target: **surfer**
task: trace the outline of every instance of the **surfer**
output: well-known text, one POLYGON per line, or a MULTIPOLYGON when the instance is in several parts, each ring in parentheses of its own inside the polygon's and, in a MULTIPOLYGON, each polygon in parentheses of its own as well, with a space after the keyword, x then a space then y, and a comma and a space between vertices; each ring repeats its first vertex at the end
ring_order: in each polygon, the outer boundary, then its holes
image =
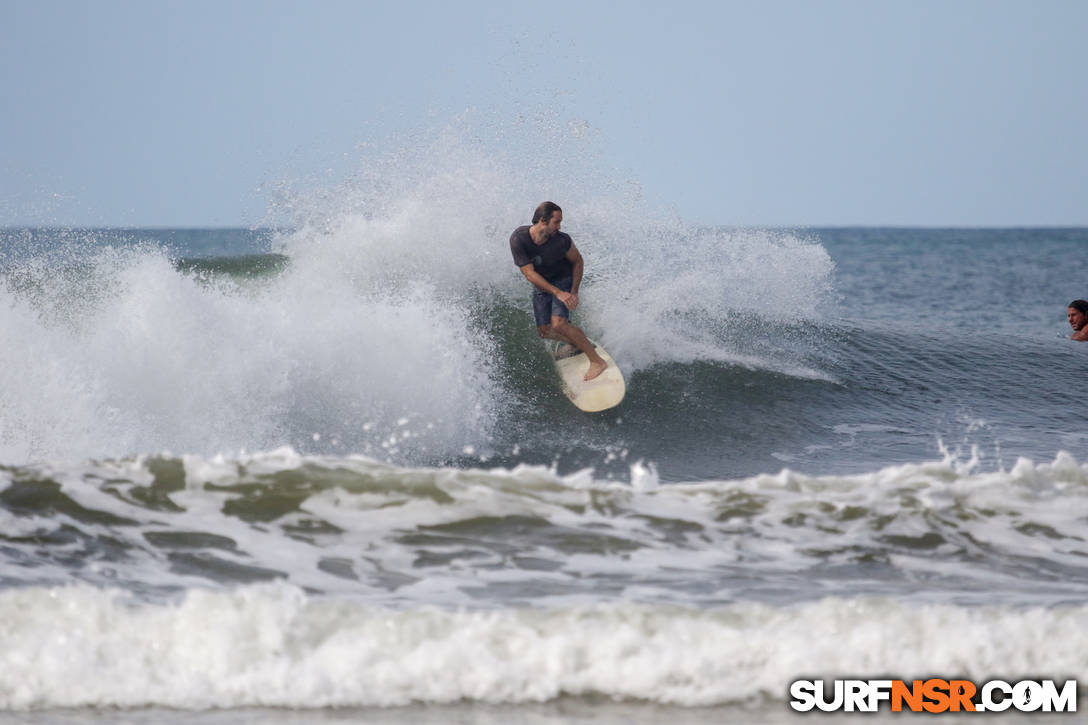
POLYGON ((1070 302, 1067 311, 1068 320, 1073 330, 1071 340, 1088 341, 1088 301, 1081 299, 1070 302))
POLYGON ((519 226, 510 236, 510 246, 514 261, 527 280, 534 286, 533 305, 538 334, 543 338, 562 341, 574 346, 587 355, 590 364, 584 380, 589 381, 599 376, 608 367, 582 330, 569 322, 570 312, 576 309, 579 303, 578 292, 583 274, 584 262, 570 236, 560 231, 563 210, 556 204, 546 200, 535 209, 531 226, 519 226))

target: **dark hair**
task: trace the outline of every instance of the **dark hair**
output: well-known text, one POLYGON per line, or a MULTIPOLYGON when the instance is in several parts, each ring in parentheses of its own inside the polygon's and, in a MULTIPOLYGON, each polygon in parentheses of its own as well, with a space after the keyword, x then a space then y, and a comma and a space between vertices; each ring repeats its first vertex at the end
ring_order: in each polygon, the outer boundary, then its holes
POLYGON ((535 224, 540 221, 547 223, 555 212, 562 212, 562 210, 556 203, 549 201, 544 201, 536 208, 531 222, 535 224))
POLYGON ((1071 302, 1068 306, 1070 308, 1074 308, 1083 314, 1088 315, 1088 301, 1082 299, 1078 299, 1071 302))

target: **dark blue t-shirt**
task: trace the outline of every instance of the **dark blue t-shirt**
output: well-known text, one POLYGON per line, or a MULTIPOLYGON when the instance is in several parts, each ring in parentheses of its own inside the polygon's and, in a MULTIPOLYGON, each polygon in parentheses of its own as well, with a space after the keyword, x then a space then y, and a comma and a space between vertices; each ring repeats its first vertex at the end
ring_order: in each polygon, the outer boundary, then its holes
POLYGON ((510 238, 510 246, 514 261, 519 268, 532 263, 535 271, 551 284, 572 275, 572 263, 565 257, 572 245, 572 238, 564 232, 556 232, 545 243, 538 245, 534 243, 529 232, 530 226, 522 226, 515 229, 510 238))

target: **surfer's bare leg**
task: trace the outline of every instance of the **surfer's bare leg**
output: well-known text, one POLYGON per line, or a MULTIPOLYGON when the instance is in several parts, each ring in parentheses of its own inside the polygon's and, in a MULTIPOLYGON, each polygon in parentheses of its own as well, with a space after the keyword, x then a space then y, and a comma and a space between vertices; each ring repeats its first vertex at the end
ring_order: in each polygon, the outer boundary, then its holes
POLYGON ((552 325, 537 326, 538 335, 544 339, 553 339, 573 345, 572 341, 558 332, 552 325))
POLYGON ((549 339, 564 343, 554 353, 555 359, 561 359, 579 354, 579 350, 570 340, 554 330, 551 325, 544 325, 537 328, 539 336, 543 339, 549 339))
POLYGON ((562 339, 572 344, 588 356, 590 366, 583 380, 589 381, 599 376, 607 367, 607 363, 596 352, 594 345, 590 342, 581 329, 571 323, 561 316, 553 316, 551 327, 553 333, 559 336, 551 339, 562 339))

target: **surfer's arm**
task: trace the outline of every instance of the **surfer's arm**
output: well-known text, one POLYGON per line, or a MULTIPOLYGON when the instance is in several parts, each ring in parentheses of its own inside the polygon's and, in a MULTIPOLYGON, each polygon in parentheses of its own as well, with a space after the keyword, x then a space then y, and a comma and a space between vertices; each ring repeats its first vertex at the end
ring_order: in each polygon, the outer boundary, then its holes
POLYGON ((529 282, 539 289, 547 293, 554 295, 560 292, 559 288, 551 284, 535 271, 535 266, 531 263, 518 268, 529 282))
POLYGON ((539 289, 549 294, 553 295, 566 305, 572 311, 577 305, 577 295, 563 291, 543 278, 535 269, 534 265, 530 263, 519 268, 522 273, 529 282, 539 289))
POLYGON ((584 262, 580 253, 572 242, 570 248, 565 255, 567 260, 571 262, 572 266, 572 284, 571 293, 577 296, 583 274, 584 266, 584 262))

